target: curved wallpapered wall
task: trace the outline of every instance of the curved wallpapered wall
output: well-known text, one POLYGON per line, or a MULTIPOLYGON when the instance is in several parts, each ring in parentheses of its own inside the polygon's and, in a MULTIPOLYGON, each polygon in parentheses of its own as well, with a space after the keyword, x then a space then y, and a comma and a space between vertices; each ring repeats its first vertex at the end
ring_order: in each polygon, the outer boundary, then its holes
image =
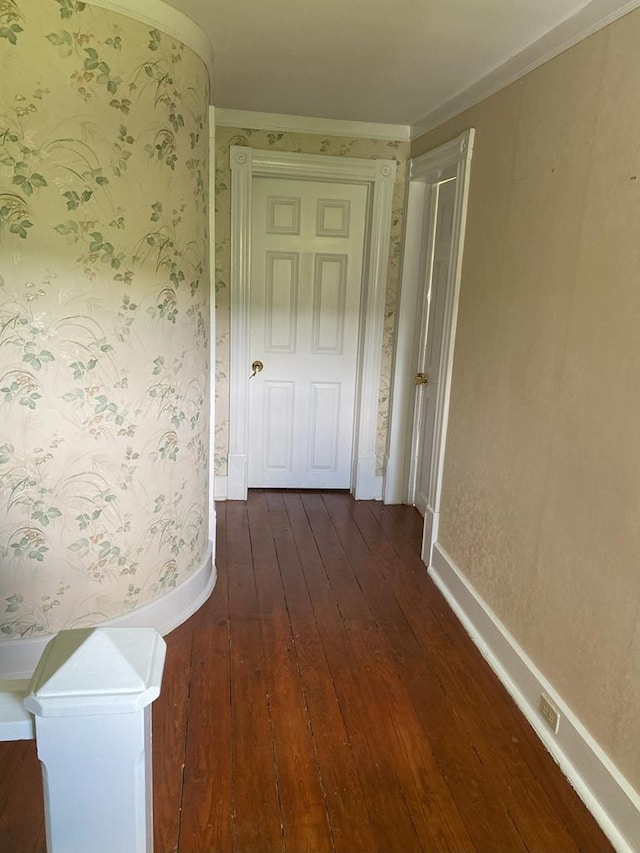
POLYGON ((208 178, 208 76, 202 60, 174 38, 119 14, 72 0, 5 0, 0 6, 0 51, 2 55, 0 115, 0 632, 5 639, 32 637, 119 617, 176 589, 201 565, 208 552, 209 326, 207 204, 208 178))

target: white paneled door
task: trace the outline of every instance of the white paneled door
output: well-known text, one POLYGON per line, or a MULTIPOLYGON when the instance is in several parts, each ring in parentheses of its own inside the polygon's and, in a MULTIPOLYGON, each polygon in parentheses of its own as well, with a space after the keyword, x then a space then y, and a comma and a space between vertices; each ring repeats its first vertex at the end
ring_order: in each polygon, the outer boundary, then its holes
MULTIPOLYGON (((250 409, 248 487, 315 488, 350 488, 363 258, 368 196, 367 185, 257 177, 253 180, 250 309, 251 362, 261 364, 250 382, 250 409)), ((251 363, 247 365, 248 376, 253 370, 251 363)))
POLYGON ((438 424, 437 411, 441 365, 445 324, 445 311, 452 272, 453 227, 456 196, 456 178, 449 178, 431 185, 431 210, 425 260, 425 296, 422 311, 416 375, 416 399, 413 437, 411 482, 412 502, 424 517, 427 507, 433 507, 440 448, 440 437, 434 433, 443 425, 438 424))

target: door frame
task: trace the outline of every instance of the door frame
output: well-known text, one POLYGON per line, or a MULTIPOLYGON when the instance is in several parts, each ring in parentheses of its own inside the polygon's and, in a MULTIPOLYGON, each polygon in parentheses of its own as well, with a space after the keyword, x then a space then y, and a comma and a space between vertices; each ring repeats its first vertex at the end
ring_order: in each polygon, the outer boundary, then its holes
POLYGON ((369 185, 369 215, 366 229, 360 323, 351 490, 356 499, 379 499, 382 495, 382 478, 376 475, 376 446, 378 403, 393 194, 397 164, 395 160, 348 158, 260 150, 245 146, 230 146, 231 181, 230 370, 230 403, 227 499, 246 500, 248 487, 250 323, 251 234, 252 183, 254 178, 263 176, 362 184, 369 185))
POLYGON ((384 497, 386 503, 410 503, 410 480, 415 401, 414 374, 419 345, 428 247, 425 240, 431 214, 432 186, 446 176, 456 178, 456 188, 450 270, 447 285, 432 455, 432 470, 436 472, 430 484, 429 502, 425 516, 422 555, 424 561, 429 565, 433 543, 437 538, 450 398, 454 349, 470 178, 475 130, 471 128, 453 140, 411 161, 396 348, 384 497))

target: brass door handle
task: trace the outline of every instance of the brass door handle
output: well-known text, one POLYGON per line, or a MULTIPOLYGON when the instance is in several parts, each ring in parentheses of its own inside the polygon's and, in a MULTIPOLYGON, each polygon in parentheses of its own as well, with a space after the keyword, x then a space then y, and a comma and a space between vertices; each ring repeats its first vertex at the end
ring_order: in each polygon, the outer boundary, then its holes
POLYGON ((423 373, 416 373, 414 380, 416 386, 424 385, 428 385, 428 378, 427 374, 423 373))
POLYGON ((263 363, 259 360, 254 360, 251 365, 252 372, 249 378, 253 378, 256 374, 262 371, 264 367, 263 363))

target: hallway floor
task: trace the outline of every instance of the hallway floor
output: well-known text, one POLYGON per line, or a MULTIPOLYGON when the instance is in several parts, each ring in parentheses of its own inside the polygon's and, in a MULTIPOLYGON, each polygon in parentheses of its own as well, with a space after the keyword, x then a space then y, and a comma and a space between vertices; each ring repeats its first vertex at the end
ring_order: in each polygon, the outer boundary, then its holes
MULTIPOLYGON (((218 504, 217 587, 205 607, 169 636, 163 693, 154 706, 155 853, 358 853, 450 853, 578 853, 605 853, 612 848, 436 590, 418 556, 422 520, 412 508, 353 501, 346 493, 250 492, 249 501, 218 504)), ((41 790, 34 743, 0 743, 0 853, 44 853, 41 790)))

